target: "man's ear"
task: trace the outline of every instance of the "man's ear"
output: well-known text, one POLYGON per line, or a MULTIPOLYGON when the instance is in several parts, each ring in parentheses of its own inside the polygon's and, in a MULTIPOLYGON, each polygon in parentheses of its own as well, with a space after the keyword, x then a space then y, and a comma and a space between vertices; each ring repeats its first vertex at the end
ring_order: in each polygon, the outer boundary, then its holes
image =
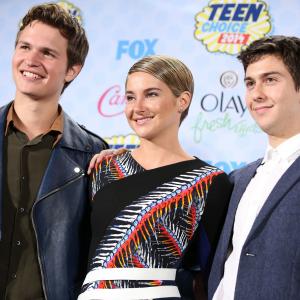
POLYGON ((76 64, 78 65, 74 65, 68 69, 66 74, 65 79, 66 82, 70 82, 75 79, 80 72, 82 68, 82 65, 76 64))

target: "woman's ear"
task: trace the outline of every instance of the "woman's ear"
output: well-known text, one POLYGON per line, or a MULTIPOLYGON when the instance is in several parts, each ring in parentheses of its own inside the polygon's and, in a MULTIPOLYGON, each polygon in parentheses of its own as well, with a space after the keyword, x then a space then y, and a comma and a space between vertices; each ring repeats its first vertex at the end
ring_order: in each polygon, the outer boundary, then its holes
POLYGON ((178 112, 181 113, 186 110, 189 106, 191 101, 191 93, 187 91, 185 91, 181 93, 181 94, 178 98, 177 104, 178 106, 178 112))
POLYGON ((65 82, 70 82, 75 79, 80 72, 82 68, 82 65, 76 64, 78 65, 74 65, 68 69, 65 77, 65 82))

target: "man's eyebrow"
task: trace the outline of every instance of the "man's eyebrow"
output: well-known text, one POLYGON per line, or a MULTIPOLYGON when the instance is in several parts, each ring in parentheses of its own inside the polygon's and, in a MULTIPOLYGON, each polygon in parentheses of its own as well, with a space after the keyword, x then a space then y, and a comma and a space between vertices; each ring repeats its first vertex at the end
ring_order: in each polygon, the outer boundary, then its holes
POLYGON ((20 44, 21 42, 21 44, 30 45, 30 43, 22 40, 18 40, 16 44, 20 44))
MULTIPOLYGON (((57 55, 59 55, 59 52, 56 50, 52 48, 46 47, 39 47, 39 50, 51 52, 57 55)), ((28 42, 23 40, 18 40, 17 44, 21 44, 29 46, 32 45, 28 42)))
POLYGON ((52 48, 46 47, 41 47, 40 49, 43 51, 47 51, 53 53, 57 55, 59 55, 59 52, 56 50, 52 48))
MULTIPOLYGON (((281 75, 281 73, 277 71, 269 71, 271 72, 266 72, 259 75, 259 78, 268 77, 266 76, 275 75, 281 75)), ((244 79, 244 81, 250 80, 254 80, 252 76, 246 76, 244 79)))

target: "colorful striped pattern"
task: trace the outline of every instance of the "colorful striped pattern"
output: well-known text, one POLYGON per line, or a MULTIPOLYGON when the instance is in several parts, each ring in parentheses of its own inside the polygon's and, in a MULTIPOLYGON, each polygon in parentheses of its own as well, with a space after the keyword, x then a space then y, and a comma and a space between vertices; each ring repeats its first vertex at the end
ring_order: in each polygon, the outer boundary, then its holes
MULTIPOLYGON (((133 201, 127 206, 112 220, 96 250, 90 270, 97 268, 177 268, 197 228, 204 210, 206 195, 214 177, 222 172, 214 167, 206 166, 199 169, 193 169, 164 183, 153 190, 133 201)), ((125 177, 141 172, 146 171, 132 159, 130 151, 121 155, 109 157, 102 161, 93 176, 92 191, 93 196, 107 184, 125 177)), ((84 290, 91 288, 104 288, 149 286, 162 285, 161 281, 141 282, 132 282, 124 280, 117 280, 113 281, 99 281, 84 287, 84 290)))

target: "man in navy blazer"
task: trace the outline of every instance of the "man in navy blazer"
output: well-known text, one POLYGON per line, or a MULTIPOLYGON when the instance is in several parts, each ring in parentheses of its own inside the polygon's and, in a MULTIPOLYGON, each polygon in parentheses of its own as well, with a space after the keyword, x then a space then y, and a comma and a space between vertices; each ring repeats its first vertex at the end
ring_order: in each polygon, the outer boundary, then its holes
POLYGON ((230 175, 235 185, 232 195, 226 219, 215 256, 209 280, 209 299, 218 300, 290 300, 300 299, 300 144, 300 39, 295 37, 277 36, 270 36, 253 42, 250 46, 240 53, 239 58, 243 64, 245 72, 246 100, 249 111, 254 119, 260 127, 268 136, 268 145, 264 158, 256 161, 241 169, 235 171, 230 175))

